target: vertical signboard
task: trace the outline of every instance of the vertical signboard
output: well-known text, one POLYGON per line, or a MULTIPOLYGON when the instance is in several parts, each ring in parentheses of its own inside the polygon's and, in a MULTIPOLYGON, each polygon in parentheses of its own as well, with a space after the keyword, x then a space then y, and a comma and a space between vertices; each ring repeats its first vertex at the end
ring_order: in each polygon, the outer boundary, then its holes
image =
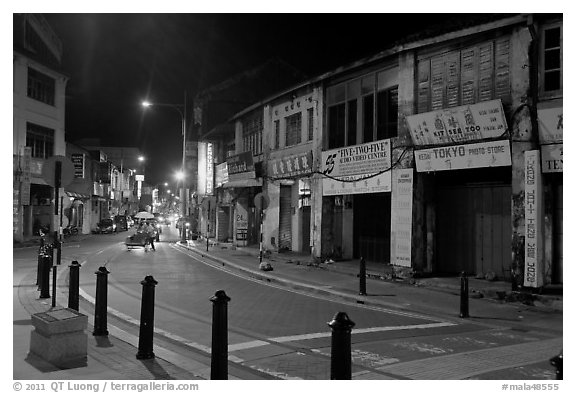
POLYGON ((411 266, 412 214, 413 176, 413 169, 394 169, 392 172, 392 179, 391 202, 392 206, 391 215, 391 263, 395 265, 409 267, 411 266))
POLYGON ((524 203, 525 213, 525 251, 524 286, 537 288, 543 286, 543 280, 544 276, 543 267, 542 229, 542 183, 540 165, 540 152, 536 150, 525 152, 525 199, 524 203))
POLYGON ((206 195, 213 195, 214 179, 213 144, 211 143, 207 143, 206 150, 206 195))
POLYGON ((77 178, 84 178, 85 176, 85 163, 84 154, 71 154, 71 160, 74 166, 74 177, 77 178))
POLYGON ((20 167, 21 171, 20 198, 20 204, 24 206, 25 205, 30 205, 30 199, 31 177, 31 147, 22 147, 20 167))

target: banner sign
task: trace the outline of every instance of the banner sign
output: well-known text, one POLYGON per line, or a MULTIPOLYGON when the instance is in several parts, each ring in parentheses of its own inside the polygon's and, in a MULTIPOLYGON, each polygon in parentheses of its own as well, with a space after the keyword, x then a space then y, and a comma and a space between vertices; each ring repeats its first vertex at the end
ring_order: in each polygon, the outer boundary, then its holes
POLYGON ((31 174, 31 147, 22 147, 21 152, 20 168, 21 172, 20 197, 20 201, 21 205, 30 205, 31 174))
POLYGON ((412 220, 413 188, 413 169, 396 169, 392 170, 391 217, 391 263, 400 266, 411 267, 412 220))
POLYGON ((84 178, 85 176, 84 161, 84 154, 71 154, 71 160, 74 166, 74 177, 77 178, 84 178))
POLYGON ((511 158, 510 145, 508 140, 495 141, 472 144, 448 146, 417 150, 414 152, 417 172, 430 172, 448 170, 480 168, 488 167, 507 166, 511 166, 511 158))
POLYGON ((541 145, 542 163, 542 173, 554 173, 563 172, 563 144, 553 144, 549 145, 541 145))
POLYGON ((391 168, 391 160, 390 139, 386 139, 378 141, 335 149, 322 152, 322 173, 329 176, 334 177, 358 175, 365 175, 382 172, 391 168))
POLYGON ((525 256, 524 279, 524 286, 537 288, 543 286, 544 273, 543 268, 543 256, 544 250, 542 246, 543 235, 542 228, 543 201, 542 198, 542 182, 540 170, 540 152, 536 150, 524 152, 525 164, 525 198, 524 202, 525 216, 525 256))
POLYGON ((467 105, 407 116, 407 122, 413 141, 415 145, 434 145, 456 143, 501 137, 507 129, 506 121, 502 105, 500 100, 493 100, 470 105, 467 105))
POLYGON ((255 170, 253 160, 252 151, 242 153, 227 158, 227 162, 228 174, 230 181, 234 180, 253 179, 255 178, 255 170))
POLYGON ((213 143, 207 143, 206 158, 206 195, 212 195, 214 186, 214 166, 213 147, 213 143))
POLYGON ((308 151, 308 152, 279 158, 271 159, 268 164, 268 175, 275 178, 284 178, 295 177, 312 173, 313 167, 313 155, 312 150, 308 151))
POLYGON ((225 162, 220 164, 216 165, 215 180, 216 187, 221 187, 223 184, 228 182, 228 174, 227 163, 225 162))
POLYGON ((389 170, 374 177, 366 178, 370 174, 339 177, 338 180, 330 178, 323 178, 323 195, 326 196, 334 195, 355 194, 387 192, 391 192, 391 174, 389 170), (338 181, 341 180, 356 180, 361 179, 357 181, 338 181))
POLYGON ((538 127, 540 143, 557 143, 563 141, 563 107, 557 107, 555 108, 545 108, 537 110, 538 118, 538 127))

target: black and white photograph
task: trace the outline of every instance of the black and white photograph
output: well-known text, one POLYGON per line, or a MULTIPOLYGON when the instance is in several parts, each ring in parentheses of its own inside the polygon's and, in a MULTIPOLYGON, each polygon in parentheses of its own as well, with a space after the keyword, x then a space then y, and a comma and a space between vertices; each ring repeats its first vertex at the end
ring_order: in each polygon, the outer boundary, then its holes
POLYGON ((563 181, 563 7, 555 3, 531 8, 519 2, 501 8, 490 2, 482 8, 392 5, 339 7, 328 2, 296 2, 276 9, 262 2, 235 3, 219 9, 169 1, 166 5, 73 6, 12 4, 13 248, 13 322, 4 324, 12 340, 12 371, 4 370, 12 391, 95 392, 307 389, 352 389, 344 380, 365 381, 356 389, 412 389, 502 392, 515 390, 558 391, 569 388, 563 381, 564 186, 563 181))

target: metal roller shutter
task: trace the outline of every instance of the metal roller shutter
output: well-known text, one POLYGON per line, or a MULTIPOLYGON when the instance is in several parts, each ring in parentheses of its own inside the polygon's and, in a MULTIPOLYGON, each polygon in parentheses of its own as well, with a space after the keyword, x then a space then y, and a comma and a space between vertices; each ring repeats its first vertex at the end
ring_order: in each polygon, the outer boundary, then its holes
POLYGON ((279 229, 279 248, 291 250, 292 248, 291 239, 292 241, 291 224, 291 186, 280 186, 280 206, 279 229))

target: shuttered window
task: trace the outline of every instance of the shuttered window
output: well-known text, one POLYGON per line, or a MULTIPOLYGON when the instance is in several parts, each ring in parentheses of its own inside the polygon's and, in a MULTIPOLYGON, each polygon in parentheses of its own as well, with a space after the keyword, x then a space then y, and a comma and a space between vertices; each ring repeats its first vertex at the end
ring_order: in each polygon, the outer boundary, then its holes
POLYGON ((243 152, 251 151, 255 155, 262 153, 262 141, 263 119, 261 113, 257 113, 242 119, 243 133, 243 152))
POLYGON ((27 122, 26 146, 31 148, 31 157, 37 158, 46 159, 54 155, 54 138, 55 130, 35 124, 27 122))
POLYGON ((419 58, 417 68, 417 104, 419 113, 495 99, 499 98, 506 102, 510 100, 510 38, 500 38, 496 40, 437 55, 419 58))
POLYGON ((274 147, 275 149, 279 149, 280 145, 280 122, 279 120, 275 120, 274 122, 275 138, 274 143, 274 147))
POLYGON ((301 143, 302 123, 302 113, 298 111, 298 113, 285 117, 286 131, 286 140, 285 146, 292 146, 301 143))

